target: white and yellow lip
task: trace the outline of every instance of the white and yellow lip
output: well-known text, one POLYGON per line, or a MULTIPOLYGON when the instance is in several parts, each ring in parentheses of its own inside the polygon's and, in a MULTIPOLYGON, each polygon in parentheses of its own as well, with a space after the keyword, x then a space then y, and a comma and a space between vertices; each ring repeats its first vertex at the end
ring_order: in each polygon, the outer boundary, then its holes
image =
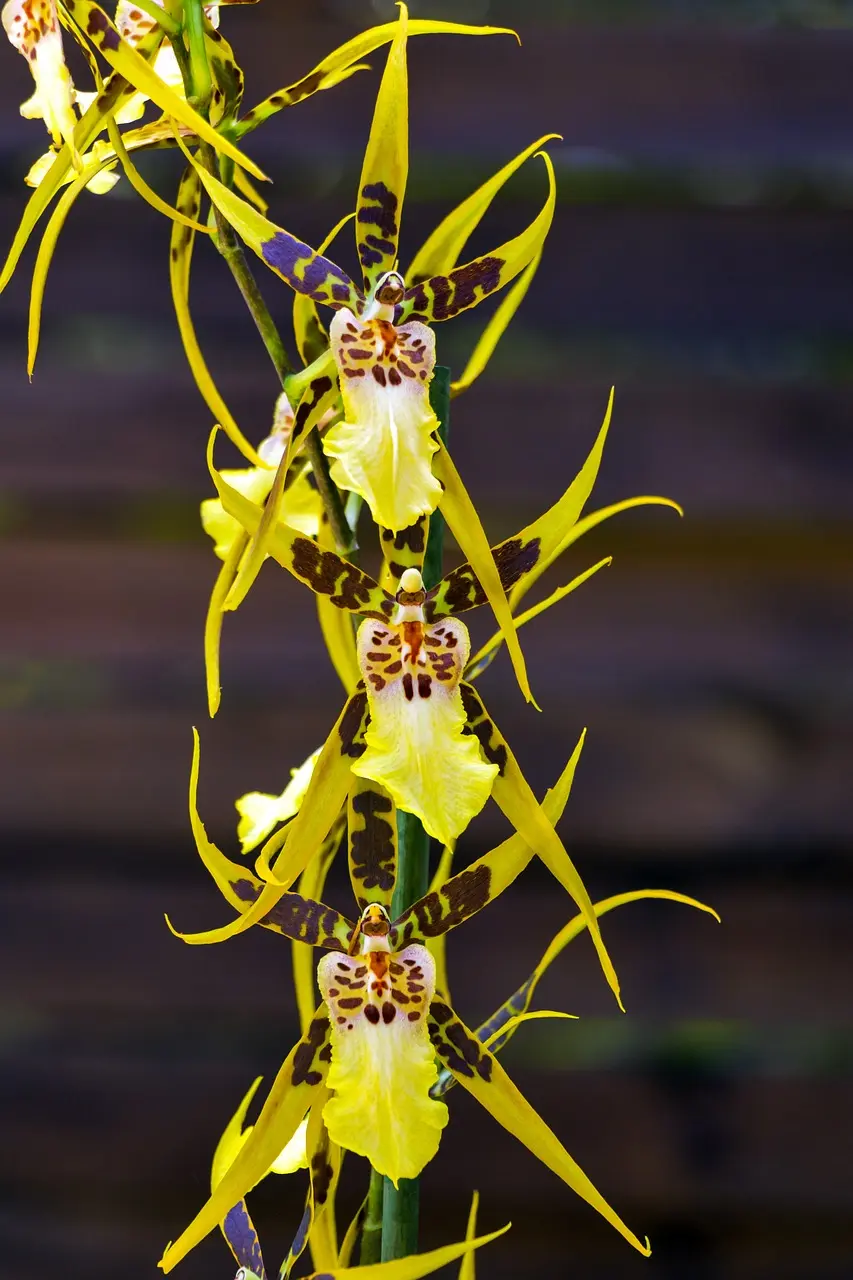
POLYGON ((398 604, 394 623, 388 625, 368 619, 360 626, 357 641, 359 668, 366 684, 371 720, 365 734, 366 752, 351 764, 354 774, 385 786, 399 808, 419 816, 427 833, 446 844, 454 841, 487 802, 498 767, 483 760, 477 738, 465 732, 466 719, 459 684, 470 650, 468 632, 461 620, 449 618, 426 626, 421 605, 398 604))
POLYGON ((327 1084, 333 1095, 324 1107, 323 1118, 332 1141, 368 1159, 373 1167, 397 1183, 401 1177, 415 1178, 436 1153, 448 1115, 446 1105, 429 1097, 438 1075, 427 1026, 429 1006, 435 991, 435 964, 426 947, 415 944, 398 953, 376 951, 354 957, 331 951, 318 965, 318 983, 330 1014, 332 1055, 327 1084))
POLYGON ((340 381, 345 420, 328 430, 322 446, 332 461, 331 476, 340 487, 359 494, 369 506, 378 525, 397 532, 436 508, 443 491, 432 473, 432 458, 439 446, 434 436, 438 423, 428 397, 435 361, 435 338, 431 328, 417 321, 396 327, 386 318, 365 319, 344 308, 337 311, 330 327, 330 341, 340 381))

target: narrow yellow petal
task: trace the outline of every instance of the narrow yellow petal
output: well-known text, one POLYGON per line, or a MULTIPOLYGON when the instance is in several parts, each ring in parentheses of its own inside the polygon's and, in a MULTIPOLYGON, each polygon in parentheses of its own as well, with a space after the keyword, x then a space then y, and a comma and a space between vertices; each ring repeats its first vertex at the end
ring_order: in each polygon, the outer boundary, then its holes
POLYGON ((190 227, 195 233, 210 234, 209 228, 203 224, 188 217, 178 209, 168 204, 144 179, 131 159, 120 132, 113 117, 106 120, 108 134, 113 150, 121 163, 123 171, 136 192, 158 212, 175 222, 190 227))
POLYGON ((561 139, 559 134, 544 135, 522 151, 442 220, 417 253, 405 275, 409 286, 433 276, 446 274, 455 267, 464 246, 479 224, 497 194, 514 173, 547 142, 561 139))
POLYGON ((524 659, 516 632, 510 608, 493 553, 477 512, 446 449, 442 449, 433 462, 433 471, 444 487, 440 507, 450 530, 468 561, 475 579, 470 586, 473 594, 479 585, 489 603, 504 637, 519 687, 527 700, 535 704, 529 685, 524 659))
POLYGON ((216 1189, 245 1141, 245 1135, 243 1129, 245 1118, 252 1100, 262 1081, 262 1077, 257 1077, 247 1091, 237 1109, 229 1121, 219 1140, 213 1156, 211 1171, 211 1191, 216 1189))
POLYGON ((408 9, 400 0, 397 28, 392 41, 380 86, 359 182, 356 221, 356 247, 363 270, 365 293, 370 293, 381 276, 396 265, 400 215, 402 211, 408 171, 408 87, 406 54, 408 9))
POLYGON ((221 1222, 233 1205, 237 1204, 267 1173, 274 1161, 293 1135, 325 1079, 328 1067, 321 1053, 328 1041, 329 1023, 325 1010, 321 1009, 312 1021, 307 1033, 291 1051, 279 1071, 252 1131, 207 1202, 179 1238, 168 1247, 159 1265, 166 1272, 170 1271, 221 1222))
MULTIPOLYGON (((465 1235, 466 1242, 473 1240, 476 1235, 476 1226, 479 1203, 479 1192, 474 1190, 465 1235)), ((476 1280, 476 1274, 474 1252, 464 1254, 457 1280, 476 1280)))
POLYGON ((351 1268, 340 1266, 322 1273, 313 1273, 304 1280, 346 1280, 351 1277, 355 1280, 418 1280, 437 1271, 476 1249, 497 1239, 508 1231, 512 1224, 507 1224, 504 1228, 474 1239, 436 1249, 427 1253, 412 1255, 404 1259, 364 1265, 351 1268))
POLYGON ((204 638, 205 673, 209 715, 212 719, 217 713, 221 699, 220 658, 220 646, 225 600, 234 578, 247 541, 247 536, 240 528, 231 544, 213 587, 205 619, 204 638))
POLYGON ((542 1010, 528 1011, 510 1017, 505 1024, 498 1028, 487 1038, 482 1042, 487 1049, 492 1049, 495 1041, 510 1036, 523 1023, 535 1020, 550 1019, 577 1020, 578 1016, 560 1011, 542 1010))
MULTIPOLYGON (((189 304, 189 283, 195 232, 190 227, 173 222, 170 246, 170 286, 179 330, 188 364, 200 393, 212 414, 241 453, 255 466, 261 466, 261 459, 243 435, 223 400, 210 374, 198 344, 189 304)), ((196 170, 190 167, 183 174, 177 194, 176 207, 186 214, 190 221, 197 221, 200 202, 200 188, 196 170)))
MULTIPOLYGON (((514 618, 516 630, 527 624, 571 593, 600 570, 612 564, 612 557, 606 557, 558 589, 545 599, 514 618)), ((502 632, 496 632, 490 638, 470 660, 465 675, 467 680, 472 681, 480 676, 497 654, 503 642, 502 632)))
POLYGON ((524 298, 541 261, 541 251, 532 260, 503 299, 487 323, 460 377, 451 384, 451 394, 455 396, 468 389, 485 368, 524 298))
POLYGON ((427 1012, 434 990, 434 964, 427 948, 415 944, 394 955, 379 951, 353 957, 330 951, 318 964, 318 981, 331 1018, 332 1060, 327 1083, 333 1095, 324 1108, 324 1119, 332 1140, 344 1148, 366 1157, 374 1168, 397 1184, 400 1178, 416 1178, 438 1150, 441 1133, 449 1118, 446 1106, 428 1097, 438 1075, 427 1029, 427 1012))
POLYGON ((582 1198, 602 1215, 633 1247, 646 1256, 651 1252, 648 1242, 642 1243, 611 1208, 546 1124, 518 1090, 495 1057, 483 1046, 448 1005, 434 1000, 431 1012, 431 1032, 434 1049, 451 1070, 459 1083, 479 1101, 498 1123, 514 1136, 582 1198))
POLYGON ((556 182, 552 163, 546 152, 538 152, 546 167, 549 189, 545 203, 536 218, 523 232, 485 256, 456 267, 448 272, 417 282, 406 290, 401 309, 401 319, 412 318, 432 323, 450 319, 478 303, 513 280, 540 252, 552 222, 556 200, 556 182))
POLYGON ((683 510, 679 504, 668 498, 651 495, 642 495, 615 503, 595 511, 580 519, 576 517, 572 524, 567 526, 563 535, 554 547, 551 537, 546 555, 542 556, 529 572, 524 575, 511 589, 509 598, 511 606, 515 610, 519 602, 546 570, 571 546, 590 530, 615 515, 627 510, 642 506, 653 505, 669 507, 683 516, 683 510))
POLYGON ((76 200, 91 179, 103 169, 105 161, 96 160, 86 166, 61 197, 47 224, 38 252, 34 269, 30 296, 28 334, 28 352, 27 371, 31 377, 38 349, 43 298, 47 276, 57 242, 67 216, 76 200))
POLYGON ((357 1242, 360 1237, 368 1202, 368 1196, 366 1196, 351 1220, 345 1234, 339 1253, 337 1264, 340 1268, 348 1268, 357 1242))
MULTIPOLYGON (((239 134, 255 128, 277 111, 301 101, 315 92, 332 87, 358 68, 354 64, 378 48, 394 39, 398 32, 398 22, 382 24, 364 31, 330 53, 309 73, 293 84, 279 90, 250 111, 240 123, 239 134)), ((475 26, 434 20, 410 19, 408 25, 408 35, 435 34, 449 34, 473 36, 485 36, 503 34, 516 35, 512 30, 497 27, 475 26)))
POLYGON ((589 895, 577 870, 550 822, 541 809, 512 752, 471 685, 462 684, 462 694, 469 725, 480 741, 486 755, 500 762, 500 771, 495 780, 493 794, 495 801, 527 844, 534 849, 552 873, 566 889, 586 918, 604 974, 621 1008, 618 978, 603 942, 589 895))

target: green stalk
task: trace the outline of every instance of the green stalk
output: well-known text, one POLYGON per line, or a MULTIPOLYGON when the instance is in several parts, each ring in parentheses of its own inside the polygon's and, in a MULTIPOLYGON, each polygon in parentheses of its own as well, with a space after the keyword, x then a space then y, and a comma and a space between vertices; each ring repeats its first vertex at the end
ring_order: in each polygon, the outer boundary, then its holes
POLYGON ((206 119, 212 95, 212 80, 205 42, 204 29, 205 20, 202 7, 202 0, 184 0, 184 29, 186 34, 192 81, 192 104, 206 119))
MULTIPOLYGON (((429 886, 429 864, 430 840, 418 817, 398 810, 398 869, 391 914, 394 919, 426 893, 429 886)), ((387 1261, 404 1258, 418 1252, 419 1179, 401 1179, 397 1188, 387 1177, 384 1181, 381 1260, 387 1261)), ((431 517, 424 562, 423 576, 427 590, 435 585, 442 575, 444 520, 437 510, 431 517)), ((446 445, 449 425, 450 371, 444 367, 437 367, 430 388, 430 400, 439 422, 439 437, 446 445)))

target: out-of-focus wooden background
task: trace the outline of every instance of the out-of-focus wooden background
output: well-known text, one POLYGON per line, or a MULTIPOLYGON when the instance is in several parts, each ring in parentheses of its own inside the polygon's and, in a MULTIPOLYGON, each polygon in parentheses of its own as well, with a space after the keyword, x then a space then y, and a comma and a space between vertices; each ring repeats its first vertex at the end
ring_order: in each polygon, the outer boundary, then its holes
MULTIPOLYGON (((539 1006, 572 1009, 583 1021, 525 1027, 505 1058, 511 1072, 609 1199, 656 1250, 646 1264, 458 1090, 442 1152, 424 1179, 425 1243, 459 1237, 470 1187, 480 1187, 484 1226, 515 1225, 479 1262, 483 1278, 546 1274, 597 1280, 840 1280, 853 1272, 850 1007, 853 574, 853 7, 838 0, 580 3, 569 0, 448 0, 413 13, 517 25, 525 41, 422 38, 411 41, 412 172, 404 219, 404 259, 455 201, 539 134, 555 129, 560 198, 545 261, 522 312, 479 385, 454 407, 453 453, 494 537, 507 535, 556 497, 586 454, 615 382, 616 413, 596 499, 664 492, 684 502, 686 520, 655 509, 624 516, 578 547, 556 583, 611 551, 615 564, 524 634, 541 715, 524 706, 503 662, 483 682, 489 703, 537 788, 555 778, 583 724, 590 738, 562 830, 596 897, 642 885, 681 888, 717 905, 725 925, 665 903, 626 908, 605 924, 630 1013, 617 1016, 586 941, 575 942, 543 985, 539 1006)), ((193 950, 167 934, 162 912, 189 929, 227 918, 194 854, 184 807, 192 722, 202 728, 202 808, 212 833, 233 848, 233 798, 248 788, 274 789, 327 732, 340 701, 305 591, 272 566, 225 632, 223 711, 206 722, 200 636, 215 562, 196 518, 209 486, 202 453, 211 422, 183 364, 166 284, 167 227, 121 183, 110 198, 83 197, 68 220, 48 282, 42 349, 32 386, 23 369, 30 251, 0 303, 0 600, 2 895, 0 899, 0 1275, 94 1280, 152 1278, 158 1256, 205 1197, 208 1159, 224 1121, 256 1073, 270 1078, 296 1033, 287 946, 269 933, 193 950)), ((351 205, 383 54, 372 71, 281 116, 248 147, 274 179, 272 216, 314 244, 351 205)), ((451 980, 459 1012, 475 1023, 514 988, 571 912, 564 895, 534 867, 504 900, 450 939, 451 980)), ((223 19, 249 73, 248 104, 305 73, 326 50, 391 10, 382 0, 267 0, 223 19)), ((225 269, 200 245, 192 295, 203 346, 224 394, 250 439, 265 435, 277 386, 225 269)), ((4 48, 0 76, 0 218, 6 247, 26 201, 22 178, 45 136, 15 110, 31 88, 25 62, 4 48)), ((526 224, 543 193, 543 171, 532 162, 500 199, 473 247, 486 250, 526 224)), ((302 1183, 265 1185, 255 1198, 274 1268, 301 1211, 302 1183)), ((458 369, 484 316, 480 310, 439 332, 441 358, 458 369)), ((212 1238, 180 1271, 190 1280, 232 1274, 223 1244, 212 1238)), ((462 858, 473 857, 505 832, 492 807, 465 838, 462 858)), ((284 324, 291 297, 272 276, 264 291, 284 324)), ((161 155, 145 171, 168 192, 176 166, 161 155)), ((361 1194, 353 1159, 344 1204, 361 1194)))

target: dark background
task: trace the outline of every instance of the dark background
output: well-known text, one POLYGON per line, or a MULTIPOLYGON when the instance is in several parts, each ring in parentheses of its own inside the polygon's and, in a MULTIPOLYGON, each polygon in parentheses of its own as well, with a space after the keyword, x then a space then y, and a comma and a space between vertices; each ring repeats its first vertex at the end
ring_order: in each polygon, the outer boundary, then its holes
MULTIPOLYGON (((513 1232, 479 1259, 482 1278, 542 1274, 598 1280, 840 1280, 853 1274, 850 971, 853 928, 851 893, 853 323, 853 7, 841 3, 462 1, 413 5, 413 14, 517 25, 525 42, 420 37, 410 43, 412 168, 403 224, 403 262, 451 205, 538 135, 554 129, 560 200, 545 259, 522 312, 479 385, 454 407, 453 453, 494 538, 510 533, 555 499, 589 450, 614 382, 617 404, 595 505, 636 493, 667 493, 685 504, 685 521, 658 509, 626 514, 575 549, 554 585, 612 551, 615 563, 524 634, 540 715, 523 704, 503 659, 482 682, 489 704, 537 789, 556 778, 583 724, 591 731, 562 830, 595 897, 643 886, 677 887, 719 907, 724 927, 674 904, 636 905, 608 918, 605 934, 623 980, 628 1017, 616 1013, 587 940, 578 940, 555 966, 536 1003, 583 1014, 582 1022, 525 1027, 505 1057, 511 1073, 608 1198, 656 1251, 647 1263, 459 1091, 452 1095, 452 1125, 424 1181, 425 1245, 461 1237, 471 1187, 480 1187, 484 1228, 513 1219, 513 1232)), ((122 183, 110 198, 81 197, 61 238, 47 288, 42 350, 31 387, 24 369, 30 251, 0 303, 0 449, 2 786, 0 1275, 97 1280, 154 1277, 156 1260, 205 1198, 209 1156, 225 1120, 256 1073, 271 1077, 296 1034, 287 944, 262 930, 215 948, 187 948, 167 934, 163 912, 188 929, 228 919, 193 851, 184 803, 194 721, 202 730, 202 810, 212 834, 233 850, 233 799, 249 788, 273 790, 326 734, 342 698, 321 646, 308 593, 272 565, 224 634, 224 706, 213 726, 206 719, 200 641, 215 562, 196 515, 209 486, 202 453, 211 422, 185 367, 167 292, 167 226, 122 183)), ((314 244, 351 205, 383 52, 369 72, 282 115, 247 146, 274 180, 271 216, 314 244)), ((536 866, 499 903, 450 938, 453 1000, 475 1024, 521 981, 572 908, 536 866)), ((248 71, 247 105, 299 77, 333 46, 391 10, 382 0, 267 0, 223 19, 248 71)), ((276 381, 224 266, 199 246, 192 299, 204 350, 225 396, 250 440, 267 433, 276 381)), ((45 142, 41 127, 15 113, 31 86, 24 61, 4 48, 0 76, 0 218, 6 246, 25 203, 22 176, 45 142)), ((273 1273, 301 1210, 303 1182, 270 1179, 254 1199, 273 1273)), ((526 225, 544 192, 538 161, 508 187, 472 247, 486 250, 526 225)), ((439 331, 439 355, 458 371, 485 316, 482 308, 439 331)), ((230 1276, 234 1267, 214 1236, 179 1269, 188 1280, 230 1276)), ((507 832, 491 805, 462 843, 465 861, 507 832)), ((165 194, 175 189, 174 157, 151 157, 145 172, 165 194)), ((263 287, 282 325, 291 308, 287 288, 268 276, 263 287)), ((360 1171, 351 1158, 343 1210, 361 1198, 360 1171)), ((347 907, 347 885, 335 880, 328 896, 347 907)), ((337 256, 352 267, 347 231, 337 256)))

